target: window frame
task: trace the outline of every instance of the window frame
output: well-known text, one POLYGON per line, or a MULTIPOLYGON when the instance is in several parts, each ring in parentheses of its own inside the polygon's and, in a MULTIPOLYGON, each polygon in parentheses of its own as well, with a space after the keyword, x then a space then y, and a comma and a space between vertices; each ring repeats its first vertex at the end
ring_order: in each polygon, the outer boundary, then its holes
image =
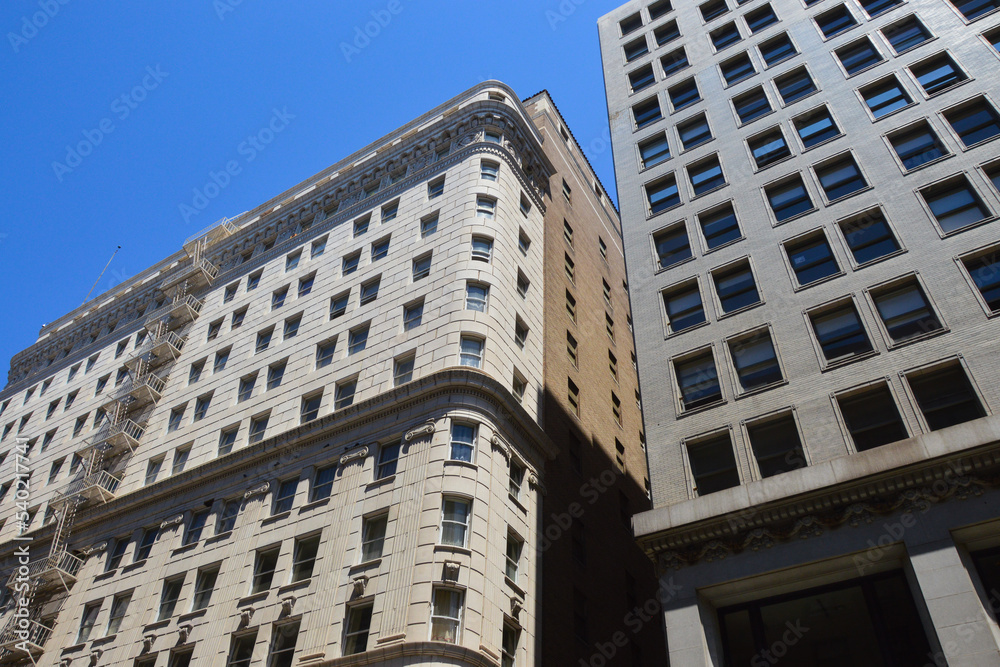
POLYGON ((709 313, 701 286, 700 277, 696 275, 676 282, 659 290, 660 311, 664 329, 664 339, 680 335, 694 329, 708 325, 710 321, 709 313), (703 320, 680 329, 674 330, 671 325, 671 321, 667 299, 670 294, 688 294, 692 292, 697 293, 700 303, 703 320))
POLYGON ((1000 303, 995 311, 991 309, 981 289, 975 281, 967 262, 979 260, 991 254, 997 262, 997 271, 1000 272, 1000 244, 992 243, 987 244, 953 257, 960 271, 982 307, 987 319, 1000 316, 1000 303))
POLYGON ((761 289, 754 263, 753 257, 749 255, 744 255, 724 264, 711 268, 708 273, 713 287, 713 299, 718 321, 760 306, 765 303, 764 295, 761 289), (751 275, 757 296, 757 301, 743 305, 728 311, 724 308, 722 299, 718 290, 718 282, 716 276, 720 274, 725 275, 736 273, 736 268, 745 263, 751 275))
POLYGON ((842 265, 842 259, 838 255, 826 234, 825 228, 819 227, 801 233, 783 240, 779 244, 781 248, 782 254, 789 277, 792 283, 793 291, 798 292, 835 279, 847 274, 842 265), (796 246, 809 245, 821 238, 825 242, 831 259, 836 267, 836 271, 806 283, 802 283, 795 268, 790 250, 796 246))
POLYGON ((929 338, 949 332, 950 328, 941 315, 941 312, 923 281, 922 276, 917 272, 911 272, 863 289, 869 307, 876 318, 876 323, 888 350, 892 350, 929 338), (906 337, 897 341, 891 336, 881 314, 877 300, 879 293, 889 293, 900 290, 908 284, 916 285, 922 295, 931 314, 939 324, 939 328, 906 337))
POLYGON ((722 376, 719 370, 719 365, 714 343, 710 343, 675 355, 669 359, 669 366, 671 385, 674 391, 674 407, 676 416, 680 417, 708 410, 728 402, 722 376), (715 374, 715 379, 718 386, 718 397, 714 393, 709 395, 711 400, 700 399, 693 401, 690 407, 685 404, 684 391, 678 366, 696 361, 705 356, 710 357, 715 374))
POLYGON ((772 325, 769 323, 725 337, 724 345, 730 376, 736 399, 758 394, 788 384, 789 380, 783 361, 781 352, 775 337, 772 325), (757 341, 762 339, 761 333, 765 333, 774 354, 774 362, 780 375, 779 379, 769 381, 754 385, 748 388, 744 386, 737 360, 733 347, 740 344, 746 339, 757 341))
POLYGON ((442 499, 438 525, 437 545, 458 549, 468 549, 473 515, 473 499, 463 495, 447 494, 442 494, 442 499), (462 504, 466 507, 464 523, 453 519, 446 519, 446 507, 448 502, 462 504), (461 544, 445 541, 445 533, 446 523, 450 526, 460 526, 462 539, 461 544))
POLYGON ((966 172, 962 171, 923 185, 916 189, 917 198, 941 239, 950 237, 987 224, 996 220, 997 216, 994 208, 989 206, 988 201, 966 172), (957 192, 956 187, 949 187, 954 181, 957 185, 959 181, 963 181, 967 192, 984 215, 980 219, 952 229, 945 229, 934 210, 925 192, 948 188, 949 197, 957 192))
POLYGON ((826 371, 879 355, 880 353, 869 322, 859 306, 854 293, 838 297, 803 310, 802 313, 810 336, 810 340, 820 366, 821 371, 826 371), (862 332, 867 340, 870 349, 828 359, 821 340, 815 326, 814 316, 821 316, 833 313, 850 306, 856 316, 862 332))
POLYGON ((900 407, 901 403, 892 382, 885 378, 879 378, 830 393, 830 398, 844 439, 850 453, 856 454, 874 450, 889 444, 913 437, 914 432, 906 417, 900 407), (858 445, 852 432, 847 418, 841 406, 841 400, 851 400, 877 393, 881 388, 885 389, 896 411, 904 436, 899 440, 892 440, 858 449, 858 445))
MULTIPOLYGON (((731 427, 728 426, 708 432, 682 439, 682 450, 684 459, 685 475, 690 485, 689 490, 693 497, 704 497, 730 489, 740 487, 746 483, 737 455, 734 434, 731 427), (691 454, 692 449, 716 445, 720 443, 724 436, 729 442, 729 450, 732 455, 733 469, 736 474, 736 483, 709 491, 704 493, 700 491, 698 478, 697 467, 691 454)), ((721 470, 707 471, 713 474, 724 474, 728 467, 721 470)))

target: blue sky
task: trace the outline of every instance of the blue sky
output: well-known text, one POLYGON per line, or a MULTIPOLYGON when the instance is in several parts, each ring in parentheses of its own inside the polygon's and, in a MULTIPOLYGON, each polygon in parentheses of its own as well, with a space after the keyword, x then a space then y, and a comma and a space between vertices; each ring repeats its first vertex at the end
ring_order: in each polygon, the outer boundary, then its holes
POLYGON ((180 3, 64 0, 6 0, 0 7, 0 69, 0 170, 0 261, 4 322, 0 330, 0 361, 6 371, 11 356, 35 342, 40 326, 80 306, 118 244, 122 247, 92 294, 103 292, 179 249, 185 238, 225 216, 232 216, 259 204, 480 81, 499 78, 523 98, 547 88, 608 189, 615 189, 596 21, 620 3, 595 0, 373 0, 267 3, 262 0, 204 0, 180 3), (196 194, 233 160, 240 168, 214 198, 198 200, 196 194), (248 142, 267 126, 275 130, 271 143, 248 142))

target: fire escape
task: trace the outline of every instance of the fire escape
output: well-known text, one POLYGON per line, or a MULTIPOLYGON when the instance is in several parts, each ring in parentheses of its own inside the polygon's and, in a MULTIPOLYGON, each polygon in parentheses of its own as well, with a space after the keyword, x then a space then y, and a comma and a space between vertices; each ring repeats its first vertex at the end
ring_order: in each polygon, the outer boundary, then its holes
POLYGON ((147 314, 143 324, 144 340, 124 361, 129 373, 126 379, 112 390, 102 408, 107 416, 96 434, 87 439, 76 453, 83 460, 74 478, 51 498, 49 504, 56 512, 55 529, 47 555, 28 563, 26 572, 16 567, 5 584, 15 596, 20 593, 21 605, 29 611, 26 618, 13 615, 0 632, 0 663, 29 662, 35 664, 53 630, 56 617, 85 560, 68 549, 76 514, 82 509, 106 503, 116 498, 124 473, 144 434, 148 420, 164 390, 172 367, 183 351, 187 337, 182 331, 198 317, 204 302, 191 294, 211 286, 220 269, 202 256, 208 245, 231 235, 237 228, 226 219, 183 244, 192 261, 162 282, 159 289, 168 299, 147 314))

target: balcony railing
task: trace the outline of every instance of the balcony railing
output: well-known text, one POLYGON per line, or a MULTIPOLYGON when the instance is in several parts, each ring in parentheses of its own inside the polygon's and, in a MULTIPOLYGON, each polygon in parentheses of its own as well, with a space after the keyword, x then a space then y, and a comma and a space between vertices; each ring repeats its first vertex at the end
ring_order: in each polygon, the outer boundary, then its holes
POLYGON ((155 310, 146 317, 144 327, 149 331, 154 331, 161 320, 169 318, 168 326, 175 327, 182 325, 197 318, 204 304, 204 302, 189 294, 178 298, 155 310))
POLYGON ((126 366, 134 371, 139 366, 143 360, 147 360, 151 368, 171 360, 176 360, 179 356, 186 341, 186 336, 182 336, 172 331, 164 331, 158 335, 148 337, 141 347, 134 351, 125 362, 126 366))
POLYGON ((234 218, 223 218, 210 226, 200 231, 186 240, 183 246, 186 252, 190 254, 194 254, 194 249, 199 243, 208 246, 233 234, 239 229, 233 221, 243 215, 242 213, 234 218))
POLYGON ((126 447, 134 451, 144 433, 144 427, 129 418, 120 422, 103 426, 98 433, 84 441, 83 446, 78 454, 102 445, 108 448, 108 454, 114 454, 126 447))
POLYGON ((219 268, 205 258, 196 257, 191 264, 182 268, 173 275, 162 282, 159 289, 165 292, 172 287, 186 281, 191 289, 197 289, 211 284, 219 272, 219 268))
POLYGON ((124 382, 114 393, 112 399, 119 401, 125 401, 130 396, 133 400, 127 403, 129 410, 145 406, 151 402, 155 404, 160 398, 167 379, 150 373, 146 373, 141 376, 124 382))
POLYGON ((37 581, 36 592, 48 589, 57 584, 61 584, 68 590, 69 586, 76 582, 76 577, 83 563, 82 559, 67 551, 60 552, 32 561, 26 567, 28 572, 24 573, 18 568, 14 570, 8 579, 7 586, 10 590, 15 590, 19 583, 31 580, 37 581))
POLYGON ((84 505, 95 500, 106 502, 114 499, 121 480, 102 470, 72 481, 50 500, 50 506, 56 507, 65 503, 74 497, 80 497, 84 505))
MULTIPOLYGON (((26 653, 32 657, 39 655, 44 651, 44 646, 52 633, 52 629, 36 621, 23 618, 13 617, 0 633, 0 650, 11 653, 13 658, 21 657, 26 653)), ((0 654, 0 659, 7 657, 0 654)))

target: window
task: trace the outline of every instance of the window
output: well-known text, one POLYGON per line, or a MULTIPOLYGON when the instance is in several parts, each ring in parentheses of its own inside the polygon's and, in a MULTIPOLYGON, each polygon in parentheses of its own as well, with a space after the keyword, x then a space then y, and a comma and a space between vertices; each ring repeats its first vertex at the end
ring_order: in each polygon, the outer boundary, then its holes
POLYGON ((729 341, 728 346, 742 391, 749 391, 782 381, 783 377, 771 336, 767 329, 761 329, 752 334, 729 341))
POLYGON ((484 342, 482 339, 476 338, 469 336, 462 336, 460 344, 460 365, 475 368, 482 368, 482 362, 484 342))
POLYGON ((436 213, 428 217, 422 219, 420 225, 420 234, 422 238, 432 234, 437 231, 438 217, 436 213))
POLYGON ((262 415, 264 416, 255 417, 250 420, 250 424, 248 438, 248 442, 251 444, 261 441, 264 436, 268 421, 268 415, 262 415))
POLYGON ((320 535, 315 535, 309 537, 301 538, 297 538, 295 542, 291 575, 291 581, 292 583, 311 578, 312 576, 320 542, 320 535))
POLYGON ((327 241, 327 236, 313 242, 311 246, 311 250, 310 257, 314 259, 323 255, 325 252, 327 241))
POLYGON ((723 313, 730 313, 760 302, 760 296, 755 283, 749 260, 743 259, 724 268, 713 271, 712 275, 721 308, 723 313))
POLYGON ((607 281, 602 279, 602 291, 604 300, 606 304, 609 308, 613 308, 612 301, 611 292, 611 288, 607 281))
POLYGON ((606 331, 610 339, 613 341, 615 340, 614 321, 609 314, 606 313, 606 331))
POLYGON ((692 280, 663 292, 663 296, 666 309, 669 331, 674 334, 706 321, 705 313, 697 281, 692 280))
POLYGON ((485 237, 472 237, 472 247, 471 256, 474 261, 490 262, 492 253, 493 244, 493 240, 485 237))
POLYGON ((691 410, 722 400, 721 388, 713 356, 711 350, 706 350, 680 360, 674 360, 674 368, 680 393, 681 406, 684 411, 691 410))
POLYGON ((479 196, 476 200, 476 217, 481 217, 487 219, 494 219, 496 207, 496 200, 488 197, 479 196))
POLYGON ((247 311, 247 307, 236 311, 232 314, 231 325, 231 329, 235 329, 239 328, 242 324, 245 318, 247 311))
POLYGON ((941 330, 943 327, 931 306, 920 284, 913 279, 908 279, 902 283, 872 291, 872 297, 887 332, 893 342, 898 343, 923 334, 941 330))
POLYGON ((174 613, 175 608, 183 586, 184 575, 172 579, 168 579, 164 581, 162 589, 158 615, 158 620, 162 621, 170 618, 174 613))
POLYGON ((421 300, 403 307, 403 324, 404 332, 413 329, 421 324, 424 302, 422 298, 421 300))
POLYGON ((238 431, 238 426, 220 431, 219 445, 218 452, 219 456, 229 454, 232 450, 238 431))
POLYGON ((451 430, 450 449, 449 460, 472 462, 475 449, 475 444, 477 436, 477 427, 473 425, 457 423, 452 425, 451 430))
POLYGON ((828 109, 824 105, 792 120, 804 148, 808 149, 841 134, 840 130, 834 121, 828 109))
POLYGON ((525 323, 518 316, 515 321, 515 332, 514 339, 519 348, 523 349, 525 345, 529 332, 529 330, 525 323))
POLYGON ((779 94, 785 105, 790 104, 809 95, 817 90, 816 86, 805 68, 801 68, 775 79, 779 94))
POLYGON ((192 422, 198 422, 205 417, 209 408, 213 394, 207 394, 197 398, 192 422))
POLYGON ((761 477, 765 478, 788 471, 804 467, 806 462, 794 417, 790 412, 778 417, 759 420, 747 425, 747 433, 761 477))
POLYGON ((185 406, 181 406, 172 410, 169 415, 167 429, 167 434, 178 430, 182 422, 185 406))
MULTIPOLYGON (((364 563, 376 560, 382 557, 388 517, 387 513, 378 516, 363 519, 361 553, 361 562, 364 563)), ((397 453, 398 456, 398 445, 396 445, 397 453)))
POLYGON ((357 237, 368 231, 370 220, 370 214, 358 219, 353 222, 353 236, 357 237))
POLYGON ((417 258, 412 261, 412 280, 415 282, 427 277, 429 275, 430 271, 432 255, 429 253, 421 257, 417 258))
POLYGON ((268 373, 266 390, 271 390, 280 386, 286 366, 286 361, 282 361, 268 367, 268 373))
POLYGON ((315 274, 312 275, 301 279, 300 278, 298 290, 298 297, 301 298, 307 295, 311 292, 314 282, 315 274))
POLYGON ((205 509, 193 513, 183 539, 183 545, 186 546, 195 543, 201 539, 201 535, 208 518, 209 510, 205 509))
POLYGON ((576 368, 578 365, 578 343, 571 333, 567 331, 567 353, 572 363, 576 368))
POLYGON ((903 0, 859 0, 866 13, 871 17, 873 17, 897 6, 903 4, 903 0))
POLYGON ((247 292, 252 291, 257 288, 258 285, 263 272, 263 269, 248 276, 246 290, 247 292))
POLYGON ((648 6, 649 15, 651 20, 654 21, 673 10, 670 0, 659 0, 653 3, 648 6))
POLYGON ((711 250, 743 237, 732 203, 727 203, 710 211, 700 213, 697 217, 707 248, 711 250))
POLYGON ((360 250, 343 257, 342 262, 342 275, 345 276, 352 274, 357 270, 360 258, 360 250))
POLYGON ((665 132, 662 132, 638 144, 641 162, 643 168, 650 168, 665 161, 671 157, 670 151, 665 132))
POLYGON ((226 667, 249 667, 252 657, 254 646, 256 641, 257 629, 248 634, 233 635, 230 652, 226 667))
POLYGON ((936 56, 912 65, 909 69, 923 89, 927 96, 932 96, 968 79, 967 75, 959 68, 949 55, 943 53, 936 56))
POLYGON ((519 565, 524 543, 517 535, 512 532, 508 532, 506 546, 506 557, 505 574, 507 578, 516 583, 518 578, 519 565))
POLYGON ((522 402, 527 388, 526 380, 518 374, 516 370, 515 370, 512 383, 512 393, 518 402, 522 402))
POLYGON ((220 332, 223 321, 222 319, 213 322, 209 325, 209 329, 207 335, 207 340, 210 341, 215 340, 220 332))
POLYGON ((331 465, 329 466, 321 467, 316 470, 310 495, 309 502, 314 502, 329 498, 331 494, 334 480, 336 476, 337 465, 331 465))
POLYGON ((162 469, 164 459, 162 456, 154 459, 150 459, 147 463, 146 475, 145 476, 144 485, 148 486, 153 484, 157 479, 162 469))
POLYGON ((826 308, 809 313, 809 319, 825 360, 829 363, 848 359, 871 352, 873 348, 853 301, 848 300, 826 308))
POLYGON ((977 256, 962 258, 963 265, 968 273, 983 299, 989 313, 995 313, 1000 310, 1000 261, 995 247, 977 256))
POLYGON ((968 227, 991 217, 991 213, 965 176, 961 175, 935 185, 922 189, 920 193, 942 230, 948 233, 968 227))
POLYGON ((98 379, 95 390, 95 396, 101 394, 105 387, 109 379, 110 375, 106 375, 98 379))
POLYGON ((981 97, 970 102, 945 111, 943 115, 966 147, 971 147, 979 143, 1000 135, 1000 116, 989 102, 985 98, 981 97))
POLYGON ((343 652, 344 656, 353 655, 367 651, 373 607, 372 603, 358 605, 351 605, 348 609, 348 614, 345 622, 344 647, 343 652))
POLYGON ((287 256, 286 257, 285 271, 287 272, 293 270, 298 266, 301 255, 301 250, 287 256))
POLYGON ((770 3, 751 12, 748 12, 744 17, 748 28, 753 35, 772 25, 778 22, 778 18, 775 14, 770 3))
POLYGON ((521 497, 521 490, 523 483, 526 468, 516 461, 511 460, 509 467, 509 484, 508 489, 510 495, 517 499, 521 497))
POLYGON ((191 445, 179 447, 175 450, 173 458, 171 474, 176 475, 183 471, 191 451, 191 445))
POLYGON ((272 632, 272 641, 268 658, 267 667, 291 667, 300 627, 300 621, 296 621, 283 623, 274 625, 272 632))
POLYGON ((283 330, 283 339, 287 340, 296 336, 301 322, 301 314, 285 320, 283 330))
POLYGON ((105 636, 109 637, 116 634, 119 630, 128 608, 132 595, 132 591, 114 596, 111 607, 107 629, 105 636))
POLYGON ((957 10, 964 16, 967 21, 972 21, 991 12, 1000 7, 1000 3, 995 0, 950 0, 957 10))
POLYGON ((745 52, 737 56, 721 63, 720 68, 727 85, 732 85, 756 74, 756 70, 747 53, 745 52))
POLYGON ((874 46, 868 37, 836 50, 836 54, 848 76, 855 74, 879 63, 885 60, 874 46))
POLYGON ((685 49, 681 47, 664 55, 660 60, 661 66, 666 78, 688 67, 689 63, 686 54, 685 49))
POLYGON ((643 36, 629 43, 624 46, 625 62, 630 62, 639 58, 649 53, 648 45, 645 36, 643 36))
POLYGON ((860 93, 873 116, 876 120, 913 103, 910 97, 894 75, 860 89, 860 93))
POLYGON ((798 53, 794 45, 786 33, 782 34, 760 44, 759 49, 761 55, 766 65, 770 67, 796 55, 798 53))
POLYGON ((191 365, 189 373, 188 384, 194 384, 199 380, 205 364, 206 360, 203 360, 196 362, 191 365))
POLYGON ((906 170, 912 170, 926 163, 948 154, 948 151, 925 120, 913 126, 896 132, 888 136, 889 141, 906 170))
POLYGON ((366 348, 370 326, 371 324, 367 323, 349 331, 348 340, 348 355, 353 355, 362 351, 366 348))
POLYGON ((440 544, 465 548, 467 545, 467 537, 471 515, 471 501, 463 498, 444 496, 442 504, 442 515, 440 533, 440 544))
POLYGON ((281 308, 284 304, 288 290, 288 286, 276 291, 272 294, 272 298, 271 309, 273 310, 281 308))
POLYGON ((346 408, 353 404, 354 399, 357 386, 357 378, 351 378, 343 381, 337 384, 335 398, 335 410, 346 408))
POLYGON ((332 320, 337 318, 345 314, 347 309, 350 291, 348 291, 332 297, 330 302, 329 317, 332 320))
POLYGON ((385 479, 396 474, 400 451, 400 447, 399 443, 382 445, 379 452, 379 457, 376 465, 375 478, 377 480, 385 479))
POLYGON ((722 186, 726 184, 725 178, 719 161, 718 156, 712 156, 695 164, 688 166, 687 171, 695 197, 722 186))
POLYGON ((695 490, 699 497, 740 485, 740 481, 729 433, 724 433, 686 446, 693 476, 695 490))
POLYGON ((128 345, 129 339, 121 340, 117 345, 115 353, 115 359, 120 358, 125 351, 128 345))
POLYGON ((932 39, 932 35, 916 17, 914 14, 902 20, 884 27, 881 31, 897 55, 926 42, 932 39))
POLYGON ((857 25, 857 22, 848 10, 845 5, 840 5, 833 9, 815 17, 816 23, 825 38, 829 39, 857 25))
POLYGON ((747 143, 758 169, 762 169, 790 156, 791 152, 780 128, 775 127, 763 133, 747 139, 747 143))
POLYGON ((572 294, 566 289, 566 309, 568 314, 573 322, 576 322, 576 301, 572 294))
POLYGON ((83 611, 77 638, 77 643, 84 643, 89 639, 98 616, 103 601, 97 601, 97 602, 86 604, 83 611))
POLYGON ((657 254, 660 267, 667 268, 692 257, 690 245, 685 225, 681 223, 673 227, 655 234, 653 239, 657 254))
POLYGON ((275 496, 273 514, 280 514, 288 511, 292 508, 297 489, 298 482, 298 478, 294 478, 280 481, 277 492, 275 496))
POLYGON ((831 248, 823 232, 819 232, 784 243, 785 250, 799 286, 804 286, 840 273, 840 268, 834 256, 831 248))
POLYGON ((799 175, 796 175, 780 183, 765 187, 765 194, 776 219, 779 223, 805 212, 812 210, 814 206, 799 175))
POLYGON ((633 106, 632 109, 636 127, 641 129, 663 118, 659 103, 657 97, 653 97, 633 106))
POLYGON ((372 302, 377 299, 380 283, 381 276, 378 276, 362 284, 360 290, 360 296, 359 305, 364 305, 372 302))
POLYGON ((898 251, 900 247, 880 209, 873 209, 849 220, 840 222, 841 230, 857 264, 862 265, 898 251))
POLYGON ((270 589, 279 554, 279 547, 257 551, 255 557, 255 563, 251 591, 252 595, 270 589))
POLYGON ((864 451, 886 444, 907 438, 908 434, 895 402, 886 383, 881 383, 874 386, 836 397, 837 403, 857 452, 864 451))
POLYGON ((657 44, 657 46, 663 46, 672 41, 680 37, 680 33, 675 19, 655 29, 653 34, 657 44))
POLYGON ((213 373, 218 373, 224 370, 229 358, 230 352, 230 348, 226 348, 216 353, 213 368, 213 373))
POLYGON ((498 144, 502 144, 502 138, 500 133, 492 131, 487 130, 484 134, 484 141, 488 143, 498 144))
POLYGON ((444 189, 445 179, 443 176, 428 183, 427 190, 428 199, 433 199, 442 195, 444 189))
POLYGON ((481 167, 480 172, 480 178, 487 181, 496 182, 498 178, 499 168, 499 164, 494 162, 483 160, 480 164, 481 167))
POLYGON ((725 1, 726 0, 713 0, 699 6, 699 9, 705 22, 708 22, 730 11, 725 1))
POLYGON ((196 611, 207 608, 210 602, 213 591, 219 575, 219 566, 200 569, 197 574, 194 594, 192 606, 192 611, 196 611))
POLYGON ((481 312, 486 312, 489 292, 489 286, 478 283, 468 282, 466 289, 466 309, 481 312))
POLYGON ((110 551, 106 567, 106 571, 112 571, 117 569, 120 565, 129 544, 129 539, 126 535, 125 537, 120 537, 115 540, 113 549, 110 551))
POLYGON ((620 21, 619 25, 623 36, 642 27, 642 19, 640 14, 636 13, 620 21))
POLYGON ((657 81, 651 65, 647 65, 628 74, 631 92, 638 92, 652 85, 657 81))
POLYGON ((645 186, 650 215, 655 215, 680 204, 680 197, 675 177, 671 174, 645 186))
POLYGON ((690 78, 666 90, 674 111, 680 110, 700 101, 700 94, 696 84, 694 78, 690 78))
POLYGON ((300 412, 300 423, 306 423, 317 419, 322 398, 322 392, 320 392, 309 396, 303 397, 301 401, 300 412))
POLYGON ((716 51, 720 51, 733 44, 739 42, 742 38, 734 22, 731 22, 721 27, 716 29, 709 33, 710 38, 716 51))
POLYGON ((937 430, 987 416, 961 362, 955 361, 927 370, 907 374, 906 378, 930 431, 937 430))
POLYGON ((135 554, 135 562, 140 562, 146 560, 149 556, 153 545, 158 535, 158 528, 155 527, 144 530, 138 547, 135 554))
POLYGON ((518 293, 522 298, 526 298, 530 286, 530 282, 523 272, 519 268, 517 279, 517 289, 518 293))
POLYGON ((771 112, 772 108, 763 88, 759 87, 747 92, 733 99, 734 108, 741 124, 745 124, 771 112))

